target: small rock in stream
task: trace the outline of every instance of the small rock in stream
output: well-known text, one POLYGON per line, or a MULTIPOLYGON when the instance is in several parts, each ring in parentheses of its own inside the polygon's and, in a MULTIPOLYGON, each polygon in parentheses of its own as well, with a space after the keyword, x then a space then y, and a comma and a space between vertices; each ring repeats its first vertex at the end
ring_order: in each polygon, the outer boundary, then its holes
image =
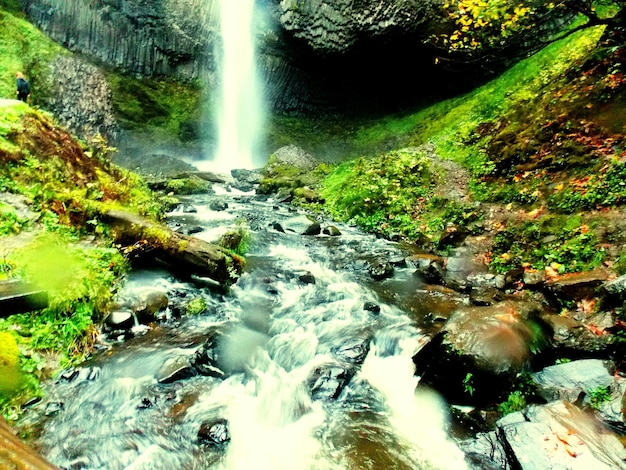
POLYGON ((372 302, 365 302, 363 309, 370 312, 374 315, 379 315, 381 310, 380 306, 379 305, 372 302))
POLYGON ((230 441, 230 433, 228 427, 228 421, 225 419, 218 419, 218 420, 202 423, 198 432, 198 441, 202 444, 213 446, 222 447, 230 441))
POLYGON ((337 398, 350 381, 355 373, 354 369, 341 366, 337 364, 331 364, 325 367, 317 367, 313 372, 308 380, 311 397, 314 399, 325 400, 333 400, 337 398))
POLYGON ((132 311, 128 310, 117 310, 109 313, 105 320, 105 324, 112 330, 127 330, 132 328, 135 323, 135 319, 132 311))
POLYGON ((381 260, 376 260, 368 265, 368 271, 374 280, 380 280, 392 277, 394 273, 394 268, 389 262, 381 260))
POLYGON ((169 359, 165 362, 157 374, 157 381, 161 384, 168 384, 173 382, 190 378, 196 375, 196 371, 192 365, 188 362, 186 358, 177 357, 169 359))

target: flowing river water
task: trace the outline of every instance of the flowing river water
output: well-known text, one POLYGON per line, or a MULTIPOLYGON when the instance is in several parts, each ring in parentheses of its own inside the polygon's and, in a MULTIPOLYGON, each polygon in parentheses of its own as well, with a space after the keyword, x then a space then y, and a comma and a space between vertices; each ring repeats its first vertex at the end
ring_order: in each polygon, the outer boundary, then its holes
POLYGON ((64 468, 113 469, 460 469, 466 467, 463 454, 448 433, 447 407, 435 393, 420 389, 411 356, 426 342, 426 332, 420 327, 419 312, 432 314, 433 294, 421 289, 409 265, 397 267, 393 279, 374 281, 366 268, 372 255, 398 260, 411 255, 401 246, 364 234, 351 227, 338 225, 341 236, 307 236, 277 230, 296 215, 294 209, 252 193, 243 193, 218 185, 215 193, 192 197, 188 202, 197 212, 170 214, 169 222, 185 228, 202 226, 203 231, 195 235, 211 241, 226 229, 244 219, 252 234, 245 272, 228 291, 177 279, 163 269, 132 272, 119 295, 123 297, 156 288, 172 296, 203 296, 208 309, 197 315, 172 316, 169 307, 151 327, 136 328, 131 338, 102 337, 107 346, 81 367, 50 385, 46 400, 33 408, 24 419, 40 429, 34 444, 51 462, 64 468), (159 380, 165 363, 189 360, 200 349, 210 332, 227 324, 230 330, 223 349, 223 356, 232 366, 225 378, 197 375, 168 383, 159 380), (324 383, 315 393, 311 378, 318 372, 348 365, 354 372, 347 385, 324 395, 324 383), (205 423, 215 423, 212 432, 228 437, 209 442, 197 436, 205 423), (406 306, 421 304, 417 313, 406 306), (212 210, 218 200, 222 210, 212 210))

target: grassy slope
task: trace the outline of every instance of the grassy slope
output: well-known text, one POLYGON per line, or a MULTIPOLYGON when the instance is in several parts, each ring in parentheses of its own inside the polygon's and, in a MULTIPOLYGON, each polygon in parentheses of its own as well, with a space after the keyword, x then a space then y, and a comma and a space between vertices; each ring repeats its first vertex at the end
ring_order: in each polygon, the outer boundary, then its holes
MULTIPOLYGON (((162 208, 137 177, 108 163, 110 148, 103 142, 80 143, 56 124, 52 117, 23 103, 0 105, 0 193, 12 193, 26 198, 28 211, 0 201, 0 244, 3 248, 0 263, 0 280, 20 278, 36 282, 49 292, 50 306, 41 311, 11 316, 0 321, 0 412, 8 419, 14 418, 21 402, 38 392, 38 381, 70 363, 81 360, 88 353, 95 338, 95 324, 100 321, 112 294, 111 287, 126 266, 125 260, 110 244, 106 226, 98 222, 97 215, 107 207, 120 207, 155 216, 162 208), (97 242, 93 245, 77 243, 85 234, 97 242), (59 276, 58 265, 63 265, 66 276, 59 276)), ((15 72, 20 69, 31 78, 36 102, 38 92, 37 77, 46 72, 48 62, 58 54, 67 53, 21 17, 17 1, 1 1, 0 6, 0 97, 14 98, 15 72)))
POLYGON ((65 53, 62 48, 48 39, 33 25, 21 18, 16 1, 2 1, 0 5, 0 58, 0 97, 7 98, 15 98, 15 75, 17 71, 21 71, 30 79, 34 102, 37 102, 38 84, 37 76, 41 77, 48 73, 48 62, 59 54, 65 53))
POLYGON ((620 206, 626 198, 620 182, 626 173, 621 162, 624 149, 623 126, 599 126, 622 110, 619 105, 624 84, 618 69, 624 47, 599 47, 602 28, 588 30, 551 46, 515 66, 491 82, 463 96, 442 102, 407 116, 392 117, 358 128, 350 144, 356 155, 371 155, 378 149, 428 144, 439 157, 457 162, 470 170, 473 201, 483 201, 481 206, 442 199, 434 193, 417 198, 407 189, 416 160, 389 158, 389 154, 347 162, 335 169, 325 181, 322 191, 327 200, 327 209, 337 218, 357 222, 366 229, 388 235, 399 233, 417 241, 416 231, 429 237, 437 244, 451 223, 473 234, 485 229, 496 234, 491 255, 491 267, 499 272, 518 267, 529 269, 553 268, 560 272, 591 269, 605 262, 620 261, 619 239, 607 240, 605 226, 610 222, 598 215, 598 209, 620 206), (485 220, 477 225, 482 210, 495 203, 505 205, 500 211, 506 220, 485 220), (582 173, 599 175, 581 183, 582 173), (382 161, 388 161, 387 170, 379 168, 382 161), (553 243, 541 243, 547 237, 554 237, 553 243), (611 240, 612 247, 599 249, 611 240), (571 216, 585 210, 586 216, 571 216), (396 210, 392 207, 413 208, 396 210))

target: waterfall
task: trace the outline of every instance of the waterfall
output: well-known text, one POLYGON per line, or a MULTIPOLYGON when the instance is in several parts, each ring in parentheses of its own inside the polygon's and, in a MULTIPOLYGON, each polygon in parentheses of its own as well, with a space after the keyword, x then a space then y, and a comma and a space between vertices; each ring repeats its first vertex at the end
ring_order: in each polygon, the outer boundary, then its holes
POLYGON ((258 156, 261 139, 261 127, 263 112, 263 105, 256 61, 254 26, 255 10, 255 0, 220 0, 221 20, 221 48, 215 55, 220 58, 219 77, 219 94, 216 120, 218 135, 217 149, 213 161, 207 164, 212 170, 227 171, 236 168, 252 169, 263 165, 258 156))

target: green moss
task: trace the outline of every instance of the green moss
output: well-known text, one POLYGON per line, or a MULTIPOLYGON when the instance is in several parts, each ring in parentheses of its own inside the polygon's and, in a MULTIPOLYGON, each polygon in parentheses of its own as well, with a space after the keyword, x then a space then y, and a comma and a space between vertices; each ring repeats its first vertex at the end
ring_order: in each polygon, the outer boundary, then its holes
POLYGON ((605 250, 597 247, 598 240, 592 228, 582 222, 581 217, 547 216, 534 221, 528 221, 510 225, 496 236, 492 255, 491 267, 498 272, 504 272, 521 267, 541 270, 550 267, 560 273, 583 271, 593 269, 601 265, 606 256, 605 250))
POLYGON ((184 142, 198 140, 203 132, 202 127, 203 96, 200 87, 196 84, 184 84, 170 80, 162 80, 145 78, 139 79, 131 76, 109 73, 108 80, 113 90, 113 104, 121 126, 125 128, 142 130, 161 134, 165 133, 170 139, 176 139, 184 142))
POLYGON ((189 315, 197 315, 203 313, 207 308, 206 302, 203 297, 198 297, 194 298, 186 304, 186 313, 189 315))
POLYGON ((195 176, 191 176, 186 178, 177 178, 168 180, 165 188, 165 192, 182 195, 205 193, 210 189, 210 184, 209 182, 195 176))

